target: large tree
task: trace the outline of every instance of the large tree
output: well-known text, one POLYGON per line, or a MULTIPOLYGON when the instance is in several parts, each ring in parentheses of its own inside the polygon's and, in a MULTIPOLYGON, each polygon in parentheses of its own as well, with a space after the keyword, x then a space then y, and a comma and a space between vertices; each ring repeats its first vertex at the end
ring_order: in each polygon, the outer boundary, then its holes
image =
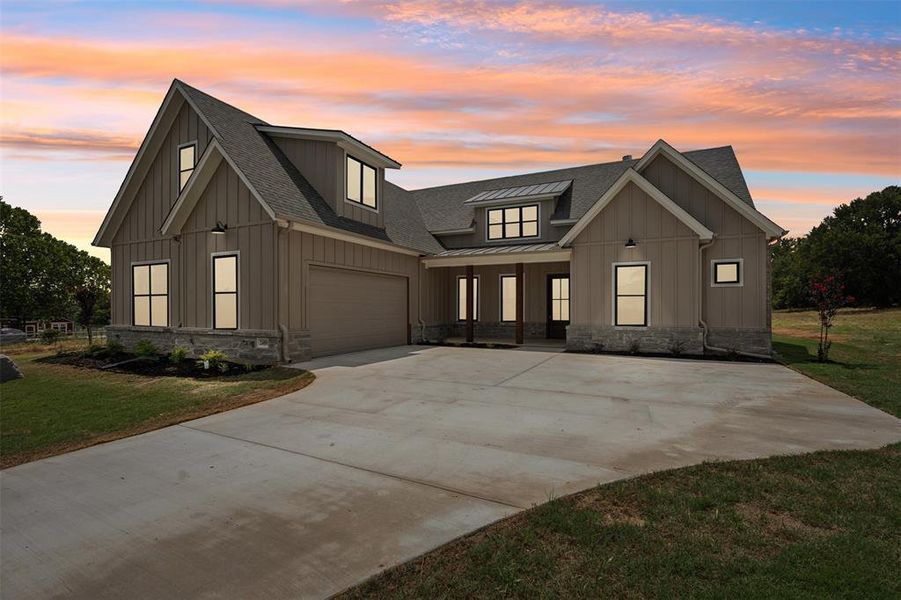
POLYGON ((81 288, 97 289, 97 298, 94 313, 102 318, 104 307, 108 318, 110 268, 106 263, 71 245, 41 231, 39 220, 24 209, 11 206, 0 197, 0 312, 2 316, 24 320, 29 319, 74 318, 79 314, 74 292, 81 288))
POLYGON ((809 291, 811 281, 819 277, 834 275, 842 281, 847 292, 854 297, 856 305, 884 307, 901 303, 901 187, 891 186, 838 207, 805 237, 781 241, 773 247, 773 301, 776 308, 811 306, 809 291))

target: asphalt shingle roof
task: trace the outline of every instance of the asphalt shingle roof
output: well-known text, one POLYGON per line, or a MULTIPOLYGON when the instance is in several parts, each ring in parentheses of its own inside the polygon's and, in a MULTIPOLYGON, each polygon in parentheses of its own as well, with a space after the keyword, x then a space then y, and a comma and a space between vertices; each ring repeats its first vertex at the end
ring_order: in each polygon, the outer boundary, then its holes
MULTIPOLYGON (((577 219, 584 215, 627 169, 637 164, 638 158, 629 160, 604 163, 474 181, 408 191, 420 206, 425 224, 429 231, 436 232, 466 229, 473 224, 474 207, 465 201, 483 192, 495 189, 534 185, 572 179, 572 184, 559 198, 553 219, 577 219)), ((753 206, 750 194, 731 146, 684 152, 684 156, 703 169, 749 205, 753 206)))

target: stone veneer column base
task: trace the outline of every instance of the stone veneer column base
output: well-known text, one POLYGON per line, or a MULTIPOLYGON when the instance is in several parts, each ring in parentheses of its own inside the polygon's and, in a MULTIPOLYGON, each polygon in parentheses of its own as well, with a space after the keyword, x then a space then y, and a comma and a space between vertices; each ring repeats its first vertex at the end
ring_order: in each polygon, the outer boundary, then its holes
POLYGON ((708 332, 708 345, 732 351, 746 352, 770 356, 772 352, 771 330, 765 329, 711 328, 708 332))

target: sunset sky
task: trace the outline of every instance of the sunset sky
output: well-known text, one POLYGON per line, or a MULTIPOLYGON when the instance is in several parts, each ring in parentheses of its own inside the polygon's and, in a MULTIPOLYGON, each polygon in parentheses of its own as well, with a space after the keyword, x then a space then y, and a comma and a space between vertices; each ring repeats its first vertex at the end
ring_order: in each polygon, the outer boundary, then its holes
POLYGON ((276 124, 344 129, 405 164, 388 179, 409 188, 618 159, 625 154, 640 155, 660 137, 682 150, 731 144, 739 157, 758 208, 795 235, 806 233, 838 204, 901 180, 901 2, 801 3, 748 2, 479 2, 424 0, 402 3, 323 0, 277 1, 139 2, 11 1, 0 2, 0 106, 0 192, 6 201, 37 213, 47 231, 87 249, 173 76, 276 124))

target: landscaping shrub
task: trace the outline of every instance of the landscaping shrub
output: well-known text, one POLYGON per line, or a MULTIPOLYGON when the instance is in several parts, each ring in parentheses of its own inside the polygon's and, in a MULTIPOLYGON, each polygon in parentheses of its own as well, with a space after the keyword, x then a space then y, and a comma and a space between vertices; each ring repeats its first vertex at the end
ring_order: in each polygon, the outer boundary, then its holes
POLYGON ((106 342, 106 348, 110 355, 114 355, 123 354, 125 351, 124 346, 117 340, 112 338, 108 338, 106 342))
POLYGON ((186 359, 189 352, 187 348, 180 346, 175 346, 170 353, 169 358, 170 362, 175 363, 180 363, 186 359))
POLYGON ((198 365, 207 370, 218 370, 223 372, 228 370, 227 356, 221 351, 212 349, 199 356, 198 365))
POLYGON ((40 339, 43 344, 51 344, 55 343, 61 339, 62 334, 59 330, 55 329, 43 329, 40 334, 40 339))
POLYGON ((134 352, 137 356, 146 357, 151 357, 158 356, 160 353, 157 347, 149 340, 141 340, 136 343, 134 352))

